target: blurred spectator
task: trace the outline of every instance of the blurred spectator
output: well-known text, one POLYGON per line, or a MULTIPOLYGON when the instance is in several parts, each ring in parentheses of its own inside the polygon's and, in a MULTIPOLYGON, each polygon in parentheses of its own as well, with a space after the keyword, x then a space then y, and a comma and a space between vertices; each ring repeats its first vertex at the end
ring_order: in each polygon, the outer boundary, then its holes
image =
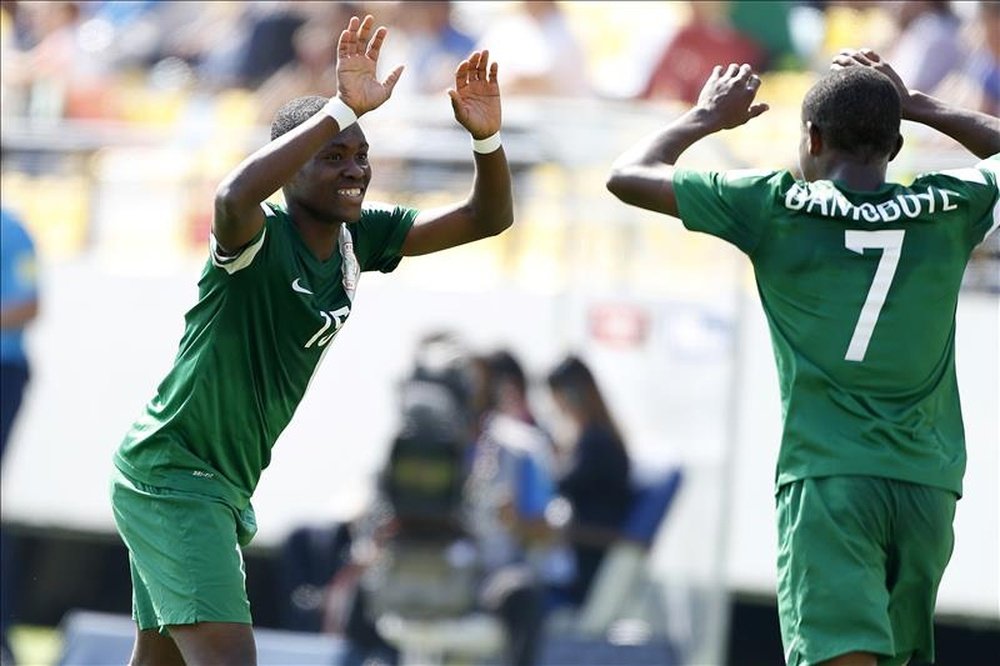
POLYGON ((205 3, 159 2, 152 12, 157 34, 149 48, 147 78, 151 79, 168 63, 181 61, 204 88, 216 89, 240 84, 239 65, 249 32, 250 3, 205 3))
POLYGON ((256 88, 273 73, 295 60, 296 56, 292 35, 307 21, 299 2, 249 2, 249 27, 244 45, 237 64, 237 78, 247 88, 256 88))
POLYGON ((905 0, 901 2, 888 3, 899 30, 885 57, 894 64, 897 72, 909 87, 923 91, 933 91, 949 73, 961 63, 962 53, 959 38, 962 20, 953 12, 949 0, 905 0))
POLYGON ((541 428, 528 400, 528 381, 522 366, 513 353, 505 349, 500 349, 486 356, 485 360, 489 367, 493 385, 492 398, 495 410, 499 414, 506 415, 535 428, 541 428))
POLYGON ((726 3, 730 22, 733 29, 757 43, 764 50, 765 56, 761 70, 800 69, 803 64, 792 40, 790 20, 795 3, 790 0, 768 0, 761 2, 737 2, 730 1, 726 3))
MULTIPOLYGON (((964 60, 938 87, 934 94, 945 99, 995 116, 1000 115, 1000 2, 982 1, 977 4, 976 18, 963 28, 959 41, 965 48, 964 60)), ((908 80, 904 78, 907 84, 914 87, 908 80)))
MULTIPOLYGON (((426 413, 418 420, 427 422, 427 414, 452 414, 438 419, 439 427, 430 422, 418 432, 441 431, 433 437, 427 435, 428 442, 446 440, 444 424, 467 425, 460 519, 457 524, 445 518, 454 513, 439 511, 437 525, 442 544, 439 550, 455 552, 455 539, 464 536, 482 575, 473 591, 478 607, 496 615, 504 625, 507 638, 503 663, 515 665, 534 664, 541 638, 543 603, 542 588, 529 563, 529 551, 548 536, 544 512, 553 495, 551 481, 528 453, 546 444, 537 429, 493 410, 490 365, 484 358, 473 358, 452 338, 435 336, 422 343, 415 372, 404 388, 404 412, 416 417, 415 405, 426 413), (426 387, 445 387, 454 408, 433 407, 438 400, 426 387), (465 412, 469 417, 454 416, 465 412)), ((390 575, 360 588, 347 622, 346 635, 366 652, 393 653, 375 628, 371 615, 377 610, 391 611, 393 592, 390 575)), ((386 517, 399 512, 398 508, 387 513, 384 502, 375 506, 358 525, 367 525, 368 541, 378 543, 381 551, 392 548, 391 562, 400 563, 408 554, 396 543, 406 532, 398 527, 387 529, 386 517)), ((390 496, 386 480, 394 478, 394 473, 388 468, 380 489, 383 500, 390 496)))
POLYGON ((563 599, 574 605, 582 604, 608 547, 617 537, 631 504, 630 461, 623 439, 612 418, 595 378, 587 365, 579 357, 569 356, 551 371, 546 380, 559 411, 571 422, 570 458, 557 483, 558 493, 569 502, 572 512, 568 532, 573 545, 576 562, 576 577, 570 585, 558 591, 563 599))
POLYGON ((90 50, 83 47, 80 37, 81 13, 80 4, 73 2, 51 2, 18 5, 25 10, 30 46, 27 50, 9 50, 4 53, 3 76, 9 103, 17 106, 10 112, 14 115, 28 115, 36 118, 55 119, 72 114, 74 104, 82 106, 100 96, 101 65, 90 50))
MULTIPOLYGON (((475 39, 457 26, 454 20, 453 3, 446 1, 414 1, 399 4, 394 22, 402 31, 402 38, 392 45, 393 52, 385 56, 387 62, 407 62, 407 71, 397 87, 397 91, 424 94, 440 93, 454 85, 454 68, 475 49, 475 39)), ((505 90, 508 83, 503 78, 505 90)))
POLYGON ((887 7, 890 3, 873 0, 837 0, 822 3, 824 22, 824 37, 822 47, 815 55, 813 65, 819 71, 824 71, 828 68, 830 59, 841 50, 850 45, 858 44, 875 45, 883 43, 887 36, 895 33, 895 23, 887 7))
POLYGON ((500 75, 506 94, 564 96, 582 96, 590 94, 591 90, 587 75, 587 62, 586 53, 570 26, 558 2, 551 0, 533 0, 519 3, 517 12, 502 18, 483 35, 477 47, 489 49, 492 57, 503 64, 500 75))
MULTIPOLYGON (((28 359, 24 349, 23 337, 26 327, 36 318, 38 311, 38 299, 35 250, 33 242, 22 222, 9 210, 0 207, 0 464, 4 457, 11 432, 30 376, 28 359)), ((0 531, 0 619, 0 636, 2 640, 2 664, 14 663, 8 645, 8 630, 16 615, 16 556, 9 536, 0 531)))
POLYGON ((277 111, 287 100, 302 96, 317 95, 330 97, 336 94, 336 48, 341 28, 352 17, 364 14, 355 3, 337 3, 329 6, 329 12, 314 16, 296 30, 292 38, 295 59, 282 67, 263 82, 256 92, 259 123, 269 124, 277 111))
POLYGON ((2 373, 2 394, 0 398, 0 460, 5 452, 16 414, 20 407, 23 393, 29 378, 29 365, 23 342, 25 328, 36 318, 38 311, 37 270, 34 244, 23 223, 13 212, 5 208, 0 208, 0 239, 2 258, 0 269, 0 369, 2 373))
POLYGON ((703 85, 711 73, 714 66, 732 63, 748 63, 757 71, 766 61, 766 52, 757 42, 733 28, 729 19, 729 4, 724 2, 689 2, 690 20, 668 42, 655 66, 640 97, 644 99, 665 98, 683 101, 690 104, 695 103, 703 85))

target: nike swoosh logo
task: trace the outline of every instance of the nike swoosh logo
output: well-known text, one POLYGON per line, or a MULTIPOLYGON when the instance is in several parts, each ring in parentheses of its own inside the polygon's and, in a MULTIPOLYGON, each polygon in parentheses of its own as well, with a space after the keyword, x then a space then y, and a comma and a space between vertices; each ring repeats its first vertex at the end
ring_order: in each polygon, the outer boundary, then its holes
POLYGON ((300 278, 296 278, 292 283, 291 286, 294 291, 305 294, 313 295, 313 292, 304 287, 300 283, 300 278))

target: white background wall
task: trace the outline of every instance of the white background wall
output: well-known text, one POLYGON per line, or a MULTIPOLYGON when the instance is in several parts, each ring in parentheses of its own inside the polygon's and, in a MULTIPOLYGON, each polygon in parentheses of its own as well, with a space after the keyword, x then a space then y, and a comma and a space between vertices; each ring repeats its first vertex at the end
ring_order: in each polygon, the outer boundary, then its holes
MULTIPOLYGON (((638 303, 651 317, 652 327, 647 343, 633 350, 601 348, 585 341, 581 316, 596 294, 556 295, 504 289, 454 291, 430 290, 407 280, 398 276, 365 276, 350 323, 339 336, 293 422, 279 441, 255 497, 262 545, 276 544, 293 525, 349 517, 366 499, 370 478, 393 427, 393 383, 407 371, 416 336, 441 326, 458 330, 480 349, 504 344, 518 352, 533 375, 544 373, 571 345, 584 346, 628 433, 633 454, 646 465, 659 466, 679 461, 689 467, 688 481, 661 539, 660 562, 676 580, 710 577, 719 543, 726 547, 728 585, 733 589, 771 594, 774 588, 773 471, 779 437, 778 391, 766 325, 752 294, 746 296, 742 325, 699 302, 638 303), (731 394, 730 334, 739 329, 740 368, 735 429, 725 413, 731 394), (725 455, 732 461, 731 482, 726 488, 725 455), (729 514, 725 529, 718 530, 723 509, 729 514), (727 432, 739 433, 734 442, 726 442, 727 432)), ((44 311, 29 339, 36 374, 3 471, 3 515, 8 521, 106 531, 114 529, 106 496, 111 453, 170 365, 182 330, 182 314, 194 301, 198 263, 167 266, 144 277, 117 275, 105 263, 86 258, 45 267, 44 311)), ((940 592, 940 611, 1000 619, 1000 540, 998 384, 998 298, 965 293, 958 312, 958 372, 965 408, 969 455, 965 497, 960 501, 956 522, 957 546, 940 592)))

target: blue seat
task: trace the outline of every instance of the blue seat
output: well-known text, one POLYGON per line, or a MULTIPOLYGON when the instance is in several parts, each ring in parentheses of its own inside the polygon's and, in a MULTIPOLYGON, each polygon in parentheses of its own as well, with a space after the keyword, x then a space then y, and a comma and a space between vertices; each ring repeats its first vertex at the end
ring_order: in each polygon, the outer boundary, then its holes
POLYGON ((682 483, 683 476, 681 468, 674 468, 651 483, 637 487, 633 493, 632 505, 622 529, 624 536, 650 548, 674 498, 682 483))
POLYGON ((623 539, 609 548, 593 581, 585 601, 576 616, 574 627, 575 632, 584 636, 603 636, 634 602, 650 589, 646 566, 649 552, 682 483, 683 475, 681 468, 673 468, 652 482, 638 486, 634 492, 632 507, 622 528, 623 539))

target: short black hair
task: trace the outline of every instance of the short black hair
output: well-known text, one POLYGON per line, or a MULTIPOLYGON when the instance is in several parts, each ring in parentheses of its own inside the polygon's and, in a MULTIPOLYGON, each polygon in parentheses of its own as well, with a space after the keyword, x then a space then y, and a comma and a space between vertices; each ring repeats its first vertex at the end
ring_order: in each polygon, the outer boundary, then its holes
POLYGON ((298 126, 321 110, 327 102, 329 98, 314 95, 295 98, 283 105, 276 113, 271 126, 271 137, 272 141, 298 126))
POLYGON ((898 141, 901 118, 901 104, 898 92, 890 78, 868 67, 852 66, 832 71, 819 80, 806 94, 802 104, 802 120, 812 122, 817 128, 825 143, 831 147, 841 149, 868 160, 888 156, 895 150, 898 141))
POLYGON ((526 376, 521 365, 510 351, 503 349, 494 352, 485 357, 495 381, 509 381, 522 393, 526 393, 527 389, 527 381, 526 376))

